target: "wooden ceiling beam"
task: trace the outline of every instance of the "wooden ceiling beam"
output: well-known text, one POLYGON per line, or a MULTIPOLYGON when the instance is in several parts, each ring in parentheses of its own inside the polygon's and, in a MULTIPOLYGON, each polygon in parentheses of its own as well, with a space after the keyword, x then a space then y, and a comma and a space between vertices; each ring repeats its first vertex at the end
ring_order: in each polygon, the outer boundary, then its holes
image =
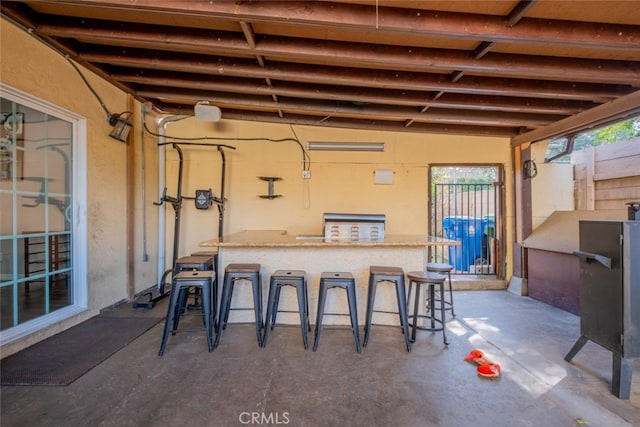
POLYGON ((435 70, 455 70, 476 75, 487 74, 521 78, 540 78, 563 81, 594 82, 640 85, 640 64, 626 61, 550 57, 512 54, 490 53, 477 61, 465 51, 382 45, 367 45, 363 50, 363 43, 280 37, 258 38, 255 48, 251 48, 244 37, 236 33, 189 30, 181 33, 177 31, 159 31, 151 26, 133 26, 116 32, 108 25, 97 26, 75 25, 63 22, 39 25, 36 32, 53 38, 64 37, 77 39, 81 42, 135 48, 204 54, 223 54, 242 57, 260 55, 266 58, 291 58, 291 62, 301 62, 345 65, 364 68, 372 67, 391 70, 409 70, 431 72, 435 70))
POLYGON ((309 25, 336 28, 368 30, 374 29, 380 33, 396 34, 409 31, 415 36, 456 38, 481 41, 500 41, 515 43, 573 46, 590 46, 626 50, 636 50, 640 41, 640 31, 637 26, 527 18, 521 18, 516 28, 505 25, 505 17, 479 14, 386 7, 379 7, 375 4, 349 4, 320 1, 309 2, 295 1, 272 1, 264 2, 242 1, 218 1, 196 2, 189 0, 135 0, 86 0, 79 2, 55 0, 59 3, 76 4, 79 8, 86 7, 114 8, 124 11, 144 11, 150 14, 177 14, 189 16, 206 16, 232 21, 282 23, 288 25, 309 25))
POLYGON ((159 87, 157 88, 142 88, 135 92, 140 96, 151 99, 158 99, 166 102, 195 104, 197 100, 205 98, 214 100, 217 106, 221 108, 228 108, 274 110, 281 108, 284 112, 293 111, 314 116, 328 116, 358 118, 374 118, 382 120, 403 120, 412 119, 417 122, 444 123, 493 126, 504 126, 511 127, 522 126, 533 128, 543 126, 567 116, 556 115, 483 111, 475 111, 469 110, 461 115, 459 110, 437 109, 429 109, 426 113, 421 113, 410 107, 369 104, 357 105, 349 102, 312 100, 304 100, 281 97, 276 105, 268 97, 255 95, 242 95, 218 92, 214 93, 210 92, 205 93, 197 91, 173 90, 159 87))
POLYGON ((610 85, 583 83, 569 83, 533 80, 467 76, 453 83, 448 75, 408 72, 377 71, 339 67, 302 65, 286 63, 271 63, 263 68, 248 59, 233 60, 221 58, 194 56, 182 57, 173 57, 145 52, 128 51, 125 53, 117 49, 107 49, 79 53, 77 60, 83 63, 101 63, 133 68, 141 70, 145 69, 204 74, 210 76, 219 76, 280 80, 373 88, 404 89, 431 91, 444 91, 468 94, 507 96, 518 96, 555 99, 569 99, 602 102, 608 101, 616 97, 630 92, 632 88, 627 85, 610 85))
MULTIPOLYGON (((270 112, 262 111, 257 112, 237 109, 224 109, 222 115, 223 119, 302 125, 332 127, 337 128, 370 130, 396 132, 421 132, 478 136, 486 136, 510 138, 519 133, 517 128, 483 126, 473 126, 421 123, 416 123, 410 128, 405 127, 403 123, 393 121, 338 118, 331 117, 318 120, 305 115, 287 114, 284 118, 270 112)), ((162 104, 160 109, 166 113, 193 115, 193 109, 192 105, 162 104)))
POLYGON ((519 23, 524 17, 529 10, 536 4, 537 0, 521 0, 510 12, 506 18, 505 23, 508 27, 512 27, 519 23))
POLYGON ((515 147, 530 142, 534 142, 582 131, 604 125, 614 121, 622 120, 640 114, 640 89, 638 91, 585 111, 550 124, 544 127, 527 132, 512 138, 511 145, 515 147))
POLYGON ((570 115, 598 105, 591 102, 488 96, 479 96, 450 93, 443 97, 437 96, 431 98, 422 91, 415 91, 380 89, 373 91, 367 88, 335 87, 337 86, 299 83, 262 84, 253 79, 237 79, 216 77, 205 79, 197 79, 184 77, 155 75, 151 73, 114 73, 110 76, 119 81, 141 85, 190 89, 262 95, 296 97, 306 99, 327 99, 396 105, 492 111, 503 111, 570 115))

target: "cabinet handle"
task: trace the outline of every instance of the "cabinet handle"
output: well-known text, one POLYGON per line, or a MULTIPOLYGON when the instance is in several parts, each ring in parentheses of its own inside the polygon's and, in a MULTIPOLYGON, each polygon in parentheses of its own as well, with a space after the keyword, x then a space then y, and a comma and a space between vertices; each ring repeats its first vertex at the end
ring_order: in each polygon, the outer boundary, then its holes
POLYGON ((611 270, 611 258, 600 255, 582 251, 574 251, 573 254, 588 263, 594 261, 598 262, 607 268, 611 270))

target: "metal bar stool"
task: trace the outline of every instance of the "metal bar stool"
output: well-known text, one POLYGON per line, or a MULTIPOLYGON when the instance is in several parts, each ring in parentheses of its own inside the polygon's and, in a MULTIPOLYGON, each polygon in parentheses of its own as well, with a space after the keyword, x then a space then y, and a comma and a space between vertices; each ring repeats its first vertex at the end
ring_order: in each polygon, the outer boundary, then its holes
MULTIPOLYGON (((178 331, 179 320, 184 315, 179 304, 179 297, 181 293, 191 287, 195 287, 200 288, 203 302, 202 305, 202 316, 207 339, 208 349, 211 353, 214 349, 212 338, 215 320, 215 313, 212 288, 213 288, 214 276, 211 271, 185 271, 179 273, 173 277, 169 303, 167 313, 159 355, 162 356, 165 350, 169 335, 175 335, 178 331)), ((199 329, 183 329, 183 331, 192 330, 201 330, 199 329)))
POLYGON ((280 295, 282 287, 287 286, 291 286, 296 288, 298 304, 298 310, 303 343, 305 350, 308 348, 308 338, 307 329, 311 331, 309 316, 307 286, 305 271, 299 270, 277 270, 271 275, 263 339, 262 340, 262 346, 265 347, 268 338, 269 330, 275 326, 278 312, 285 312, 294 313, 297 311, 287 310, 279 310, 280 295))
POLYGON ((411 341, 415 342, 417 329, 432 331, 438 331, 442 330, 444 344, 449 345, 446 335, 445 316, 445 306, 443 297, 440 300, 440 309, 441 317, 437 318, 435 312, 435 286, 439 286, 440 294, 444 294, 444 283, 447 277, 438 273, 418 271, 407 272, 409 283, 408 300, 410 299, 413 284, 416 283, 416 292, 414 304, 414 308, 411 341), (425 285, 429 286, 428 306, 429 310, 429 315, 419 315, 420 293, 421 285, 425 285), (431 320, 431 327, 417 327, 418 318, 423 318, 431 320), (440 324, 440 327, 436 327, 436 322, 440 324))
MULTIPOLYGON (((174 274, 177 274, 182 271, 214 271, 213 256, 203 253, 200 255, 182 256, 176 260, 174 268, 174 274)), ((189 293, 189 289, 188 288, 181 290, 180 301, 180 307, 184 310, 185 306, 189 309, 201 309, 199 301, 199 288, 195 288, 194 294, 194 303, 187 306, 186 304, 189 293)), ((215 286, 213 291, 214 293, 214 301, 216 305, 216 313, 217 311, 217 286, 215 286)))
POLYGON ((262 316, 262 282, 260 272, 261 264, 230 264, 225 268, 219 318, 216 332, 215 347, 218 347, 222 332, 226 327, 228 320, 229 314, 231 310, 254 310, 257 340, 260 347, 262 344, 262 329, 263 325, 262 316), (236 281, 241 279, 248 280, 252 283, 253 301, 253 308, 231 308, 231 301, 234 288, 236 281))
POLYGON ((330 288, 342 288, 346 289, 349 308, 349 313, 352 331, 354 336, 357 352, 361 352, 358 324, 355 285, 355 280, 352 274, 347 272, 323 272, 320 279, 318 304, 313 351, 317 350, 320 334, 322 327, 322 320, 324 315, 348 315, 343 313, 325 313, 324 310, 327 293, 330 288))
POLYGON ((213 270, 217 270, 218 258, 218 251, 214 249, 213 250, 201 251, 194 252, 189 255, 194 256, 206 256, 211 258, 212 262, 212 268, 213 270))
POLYGON ((407 351, 411 351, 411 344, 408 332, 407 306, 405 283, 405 275, 403 269, 398 267, 374 266, 370 266, 369 275, 366 321, 364 331, 364 337, 363 346, 366 347, 371 333, 372 317, 374 312, 397 314, 399 315, 400 325, 404 338, 407 351), (377 285, 382 282, 389 282, 395 284, 398 307, 398 311, 394 312, 375 310, 375 297, 377 285))
POLYGON ((453 298, 452 288, 451 273, 453 266, 449 264, 445 263, 426 263, 426 272, 432 272, 446 274, 448 278, 449 296, 449 300, 446 299, 444 294, 439 295, 441 298, 445 298, 445 308, 447 311, 451 311, 451 316, 455 317, 453 298))

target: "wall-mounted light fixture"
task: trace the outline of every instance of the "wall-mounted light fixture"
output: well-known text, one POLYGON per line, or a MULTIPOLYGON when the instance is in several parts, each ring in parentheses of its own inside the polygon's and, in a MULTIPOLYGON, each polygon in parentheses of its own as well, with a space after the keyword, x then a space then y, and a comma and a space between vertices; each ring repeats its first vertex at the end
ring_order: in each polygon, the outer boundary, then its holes
POLYGON ((307 149, 310 151, 356 151, 379 152, 383 152, 385 149, 385 143, 381 142, 353 142, 355 143, 347 142, 314 142, 307 142, 307 149))
POLYGON ((132 123, 129 121, 127 119, 130 114, 129 112, 125 112, 118 114, 109 114, 108 119, 109 124, 114 127, 113 128, 109 135, 111 137, 122 142, 126 142, 128 134, 132 127, 132 123), (122 117, 125 113, 127 116, 127 118, 122 117))
POLYGON ((88 88, 96 98, 100 105, 106 113, 107 121, 113 128, 110 133, 109 136, 121 142, 126 142, 128 134, 133 125, 128 119, 131 114, 132 113, 127 111, 118 114, 114 114, 109 111, 99 95, 98 94, 88 81, 84 75, 68 55, 65 57, 75 70, 88 88))

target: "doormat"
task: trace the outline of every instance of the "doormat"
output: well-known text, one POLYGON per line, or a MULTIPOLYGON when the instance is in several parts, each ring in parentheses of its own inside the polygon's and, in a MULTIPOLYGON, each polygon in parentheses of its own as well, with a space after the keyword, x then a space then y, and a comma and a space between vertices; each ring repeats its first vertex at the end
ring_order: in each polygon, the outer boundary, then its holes
POLYGON ((157 317, 119 317, 97 316, 90 319, 5 358, 0 361, 1 385, 42 385, 63 386, 68 385, 121 349, 162 320, 157 317))

